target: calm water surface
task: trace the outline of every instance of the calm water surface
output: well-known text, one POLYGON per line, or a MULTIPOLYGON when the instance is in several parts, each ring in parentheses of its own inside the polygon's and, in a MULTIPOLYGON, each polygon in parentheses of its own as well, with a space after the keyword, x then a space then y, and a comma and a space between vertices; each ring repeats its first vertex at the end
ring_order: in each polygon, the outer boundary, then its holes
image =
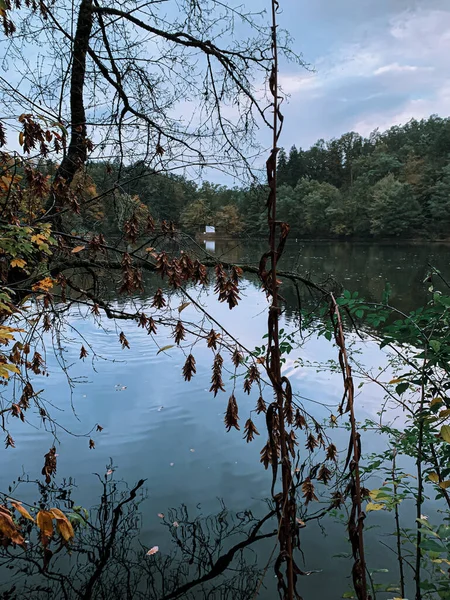
MULTIPOLYGON (((54 417, 67 429, 76 434, 85 434, 97 422, 104 428, 101 433, 92 432, 96 447, 90 451, 86 438, 73 437, 63 431, 59 434, 57 479, 73 477, 76 486, 72 493, 75 504, 87 507, 98 504, 102 488, 93 473, 104 475, 111 458, 115 468, 113 477, 125 480, 130 486, 144 477, 147 497, 140 506, 141 520, 139 538, 145 549, 158 544, 162 556, 175 550, 174 541, 158 515, 184 504, 191 517, 217 514, 223 503, 231 513, 247 510, 262 516, 267 508, 264 500, 270 493, 270 475, 259 462, 259 452, 265 441, 264 434, 248 445, 239 431, 225 432, 223 417, 232 382, 226 381, 228 393, 221 393, 215 398, 209 393, 212 356, 211 350, 199 345, 194 348, 198 373, 189 384, 184 382, 181 371, 186 356, 176 348, 160 353, 145 331, 128 322, 116 326, 103 318, 101 327, 81 312, 71 318, 71 327, 66 330, 66 360, 72 364, 71 377, 80 378, 71 393, 66 379, 49 347, 47 358, 51 376, 45 381, 46 397, 56 405, 54 417), (69 344, 81 334, 88 339, 96 354, 95 360, 78 361, 79 343, 69 344), (123 329, 132 348, 123 351, 118 342, 118 333, 123 329)), ((387 280, 392 286, 392 302, 406 312, 425 300, 423 281, 429 262, 449 275, 449 248, 444 245, 380 245, 290 242, 287 247, 282 267, 310 274, 313 279, 322 280, 330 274, 345 287, 373 300, 380 299, 387 280)), ((349 588, 351 561, 345 557, 330 559, 349 550, 344 526, 328 518, 325 532, 315 523, 302 530, 302 544, 305 554, 305 569, 322 571, 300 579, 303 598, 338 598, 349 588)), ((335 357, 335 351, 329 343, 313 336, 302 348, 291 353, 284 367, 307 410, 320 421, 335 411, 343 393, 340 376, 295 366, 296 359, 317 361, 335 357)), ((205 292, 200 298, 212 315, 249 348, 258 346, 265 331, 267 302, 254 279, 246 279, 242 287, 242 301, 233 312, 205 292)), ((0 489, 5 490, 23 471, 33 479, 40 477, 44 456, 53 440, 43 429, 25 425, 16 420, 12 431, 17 447, 4 453, 0 481, 0 489)), ((393 570, 392 580, 396 580, 396 560, 380 542, 380 536, 392 531, 391 515, 377 513, 370 521, 376 528, 368 531, 370 563, 372 567, 393 570)), ((256 262, 265 248, 264 244, 252 243, 208 243, 208 252, 234 262, 256 262)), ((383 398, 375 386, 365 386, 358 398, 359 419, 376 418, 383 398)), ((385 356, 373 342, 360 345, 363 361, 372 367, 385 364, 385 356)), ((238 393, 241 425, 255 406, 256 396, 238 393)), ((294 328, 295 296, 289 286, 284 286, 285 297, 291 304, 284 317, 286 329, 294 328)), ((255 546, 256 560, 264 566, 274 545, 272 539, 255 546)), ((273 570, 268 570, 260 598, 275 598, 273 570)), ((32 485, 19 489, 23 500, 34 501, 37 491, 32 485)), ((365 442, 365 452, 375 450, 381 441, 373 436, 365 442)), ((347 434, 338 430, 335 436, 345 454, 347 434)), ((165 332, 158 333, 157 340, 161 346, 171 342, 165 332)), ((405 507, 405 518, 414 522, 413 508, 405 507)), ((255 418, 258 429, 264 431, 264 419, 255 418)), ((183 314, 186 319, 196 311, 188 306, 183 314)))

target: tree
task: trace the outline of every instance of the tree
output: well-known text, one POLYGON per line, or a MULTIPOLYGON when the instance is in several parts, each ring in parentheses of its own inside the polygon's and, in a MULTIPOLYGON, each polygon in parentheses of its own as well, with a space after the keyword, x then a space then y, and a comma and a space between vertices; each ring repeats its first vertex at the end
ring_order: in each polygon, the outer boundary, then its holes
POLYGON ((375 184, 372 190, 372 201, 369 207, 369 213, 371 225, 371 232, 375 235, 396 236, 410 232, 418 225, 421 212, 420 207, 416 200, 412 197, 411 190, 408 184, 402 183, 395 179, 394 175, 391 173, 375 184))
POLYGON ((431 196, 428 207, 432 218, 436 224, 436 228, 441 232, 449 233, 450 225, 450 164, 442 169, 442 177, 431 190, 431 196))
POLYGON ((215 218, 208 202, 202 199, 199 199, 187 205, 181 215, 181 223, 188 231, 195 232, 205 228, 206 225, 215 225, 215 218))
POLYGON ((215 221, 216 227, 220 228, 220 230, 225 232, 229 234, 236 234, 240 233, 243 229, 242 219, 235 205, 227 205, 222 208, 216 212, 215 217, 215 221))

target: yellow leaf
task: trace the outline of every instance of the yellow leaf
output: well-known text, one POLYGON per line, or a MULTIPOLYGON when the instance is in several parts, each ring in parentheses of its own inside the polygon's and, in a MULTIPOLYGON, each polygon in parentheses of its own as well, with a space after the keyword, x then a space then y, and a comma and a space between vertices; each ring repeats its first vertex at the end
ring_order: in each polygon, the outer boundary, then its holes
POLYGON ((376 499, 380 492, 380 490, 376 489, 369 491, 369 495, 372 500, 376 499))
POLYGON ((11 372, 13 372, 19 374, 20 372, 19 368, 15 365, 11 364, 0 364, 0 377, 2 377, 6 379, 9 379, 11 372))
POLYGON ((365 511, 368 512, 373 511, 377 511, 381 510, 385 508, 385 505, 380 503, 375 503, 369 502, 366 506, 366 507, 365 511))
POLYGON ((30 521, 35 522, 35 520, 29 513, 21 504, 20 502, 12 501, 11 500, 11 504, 21 515, 27 519, 32 520, 30 521))
POLYGON ((181 313, 185 308, 191 304, 191 302, 183 302, 178 308, 178 312, 181 313))
POLYGON ((399 383, 403 381, 402 378, 395 378, 390 381, 389 380, 389 384, 394 384, 399 383))
POLYGON ((450 480, 446 480, 448 481, 444 481, 438 484, 441 489, 446 489, 450 487, 450 480))
POLYGON ((19 134, 19 143, 22 147, 24 143, 24 134, 25 133, 21 132, 19 134))
POLYGON ((17 258, 16 258, 11 261, 10 265, 12 268, 17 267, 22 268, 27 264, 25 260, 17 258))
POLYGON ((450 565, 450 560, 442 558, 438 558, 440 559, 432 559, 431 562, 435 563, 440 564, 444 563, 450 565))
POLYGON ((436 472, 432 472, 428 475, 428 479, 433 482, 435 483, 439 482, 439 477, 437 473, 436 472))
POLYGON ((64 513, 60 509, 56 508, 52 508, 49 512, 51 513, 56 520, 57 529, 61 536, 65 541, 70 541, 75 536, 74 531, 72 525, 64 513))
POLYGON ((159 349, 157 353, 158 354, 174 347, 174 345, 168 345, 166 346, 165 346, 159 349))
POLYGON ((445 425, 441 427, 440 434, 444 441, 445 441, 448 443, 450 443, 450 426, 446 425, 445 425))
POLYGON ((439 417, 444 418, 449 417, 450 415, 450 409, 444 409, 446 410, 441 410, 439 413, 439 417))
POLYGON ((83 245, 79 246, 76 246, 76 247, 72 249, 71 253, 77 253, 85 249, 85 246, 83 245))
POLYGON ((53 535, 53 525, 52 521, 53 517, 52 513, 50 511, 40 510, 37 514, 36 518, 36 522, 39 528, 43 534, 49 538, 53 535))

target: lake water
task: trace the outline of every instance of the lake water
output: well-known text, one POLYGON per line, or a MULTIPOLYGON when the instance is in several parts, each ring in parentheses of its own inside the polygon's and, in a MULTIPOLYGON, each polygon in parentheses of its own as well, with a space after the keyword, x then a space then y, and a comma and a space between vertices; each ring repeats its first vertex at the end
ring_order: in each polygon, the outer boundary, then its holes
MULTIPOLYGON (((258 395, 235 392, 239 403, 241 431, 226 432, 223 418, 233 381, 225 375, 226 393, 219 392, 216 398, 209 392, 213 352, 203 344, 194 346, 197 374, 188 384, 181 373, 188 348, 160 352, 146 332, 129 322, 114 324, 103 318, 100 325, 83 309, 71 311, 70 326, 64 330, 64 357, 76 382, 72 390, 50 347, 46 348, 50 376, 45 381, 45 398, 55 405, 51 415, 74 436, 59 430, 57 483, 72 477, 75 486, 70 494, 75 504, 89 509, 100 502, 103 487, 94 472, 104 479, 112 459, 113 469, 105 480, 124 481, 131 487, 140 479, 145 479, 145 497, 138 508, 139 519, 134 522, 137 553, 126 569, 139 571, 142 562, 176 556, 160 577, 168 582, 164 592, 156 588, 141 597, 162 598, 169 593, 176 572, 188 568, 178 583, 199 577, 203 571, 185 557, 177 563, 175 538, 197 518, 209 533, 216 558, 241 539, 238 529, 228 535, 234 515, 244 529, 244 510, 260 518, 268 511, 265 500, 270 494, 271 474, 259 463, 259 453, 265 442, 263 415, 254 418, 261 435, 248 445, 242 438, 243 425, 253 409, 258 395), (79 361, 80 334, 93 346, 86 361, 79 361), (104 430, 91 433, 96 449, 89 449, 88 438, 81 437, 98 422, 104 430), (117 338, 121 330, 125 333, 131 348, 122 350, 117 338), (144 556, 147 548, 160 547, 156 558, 144 556)), ((337 282, 371 300, 379 300, 388 280, 392 287, 392 303, 406 312, 425 300, 424 280, 429 263, 449 274, 447 245, 383 245, 298 242, 289 242, 281 268, 297 270, 320 282, 331 274, 337 282)), ((304 599, 337 599, 350 588, 351 560, 344 555, 349 552, 345 526, 329 517, 321 526, 313 521, 301 530, 305 571, 321 571, 300 579, 299 588, 304 599)), ((298 359, 314 362, 336 357, 336 350, 322 338, 312 337, 288 356, 284 369, 306 409, 320 422, 335 412, 342 395, 341 375, 295 366, 298 359)), ((198 296, 210 314, 250 350, 261 344, 266 325, 267 303, 255 277, 243 279, 240 305, 232 311, 216 301, 208 289, 198 296)), ((0 474, 0 490, 5 491, 24 472, 31 479, 40 478, 44 455, 53 442, 52 436, 30 418, 30 424, 15 420, 11 429, 17 448, 3 451, 3 467, 0 474)), ((204 584, 210 595, 205 595, 199 586, 187 589, 181 598, 249 598, 245 586, 253 582, 252 564, 264 567, 274 546, 274 537, 257 542, 245 556, 247 564, 204 584)), ((367 533, 369 566, 393 572, 378 576, 377 581, 397 581, 397 560, 379 541, 393 543, 387 534, 393 530, 392 514, 372 513, 367 533)), ((264 243, 210 242, 207 251, 224 261, 256 263, 265 248, 264 243)), ((365 386, 357 397, 358 419, 377 419, 383 397, 377 386, 365 386)), ((359 343, 363 363, 372 366, 384 365, 387 359, 374 342, 359 343)), ((289 304, 283 318, 286 331, 297 328, 295 296, 288 284, 282 290, 289 304)), ((258 597, 268 599, 277 596, 273 570, 269 567, 258 597)), ((35 502, 39 491, 33 484, 21 484, 14 493, 24 501, 35 502)), ((340 428, 332 434, 344 457, 348 434, 340 428)), ((363 449, 366 453, 380 448, 380 438, 369 435, 363 449)), ((160 328, 156 338, 160 347, 172 343, 169 335, 160 328)), ((413 507, 404 506, 403 516, 411 528, 414 523, 413 507)), ((195 320, 198 314, 191 304, 183 312, 183 318, 195 320)), ((136 597, 144 579, 134 590, 113 597, 136 597)), ((153 294, 156 281, 151 277, 148 283, 153 294)), ((273 521, 264 531, 273 531, 273 521)), ((175 308, 183 301, 171 301, 175 308)), ((387 599, 399 593, 379 596, 387 599)), ((111 569, 110 579, 118 575, 111 569)), ((146 300, 136 297, 135 304, 146 300)))

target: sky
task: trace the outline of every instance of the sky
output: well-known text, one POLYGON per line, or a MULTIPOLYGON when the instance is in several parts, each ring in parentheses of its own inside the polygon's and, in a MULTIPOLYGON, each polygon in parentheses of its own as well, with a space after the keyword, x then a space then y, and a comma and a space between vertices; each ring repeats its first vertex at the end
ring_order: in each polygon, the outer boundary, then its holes
POLYGON ((412 118, 420 119, 435 114, 444 117, 450 115, 450 0, 280 0, 279 25, 287 29, 294 39, 293 48, 315 72, 282 61, 280 77, 283 90, 291 96, 284 105, 285 127, 279 144, 288 149, 294 144, 305 149, 320 138, 329 139, 352 130, 366 136, 376 128, 383 130, 391 126, 405 123, 412 118))

